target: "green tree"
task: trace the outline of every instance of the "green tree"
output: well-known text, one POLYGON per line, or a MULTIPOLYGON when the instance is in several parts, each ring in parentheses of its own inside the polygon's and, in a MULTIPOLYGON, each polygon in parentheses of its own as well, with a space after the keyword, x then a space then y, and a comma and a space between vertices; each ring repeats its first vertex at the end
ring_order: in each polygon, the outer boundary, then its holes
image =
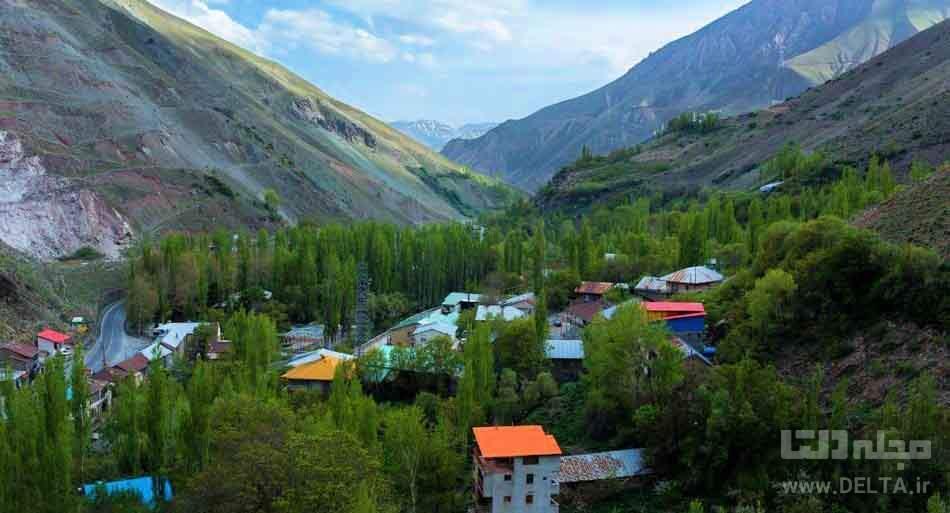
POLYGON ((91 438, 91 415, 89 409, 91 394, 84 361, 84 354, 81 344, 77 344, 72 363, 70 377, 70 411, 73 423, 73 446, 74 452, 73 459, 76 463, 77 477, 83 481, 85 474, 85 464, 91 438))

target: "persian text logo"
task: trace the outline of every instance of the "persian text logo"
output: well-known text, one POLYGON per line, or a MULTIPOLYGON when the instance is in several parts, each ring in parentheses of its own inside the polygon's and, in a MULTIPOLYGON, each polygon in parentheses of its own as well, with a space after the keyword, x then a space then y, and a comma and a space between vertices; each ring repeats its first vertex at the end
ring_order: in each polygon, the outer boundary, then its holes
POLYGON ((898 460, 898 468, 903 469, 905 463, 914 460, 931 460, 932 446, 931 441, 921 440, 906 441, 888 438, 889 432, 878 431, 876 440, 850 440, 850 434, 844 430, 781 430, 781 457, 786 460, 845 460, 850 457, 856 460, 898 460), (795 440, 800 441, 797 449, 793 447, 795 440))

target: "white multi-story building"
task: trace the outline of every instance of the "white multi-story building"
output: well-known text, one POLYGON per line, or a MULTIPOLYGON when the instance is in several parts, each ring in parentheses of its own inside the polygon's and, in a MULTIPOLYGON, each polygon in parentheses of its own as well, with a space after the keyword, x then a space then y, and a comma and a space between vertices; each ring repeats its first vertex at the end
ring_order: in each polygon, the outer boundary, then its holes
POLYGON ((558 478, 561 450, 554 437, 545 433, 540 425, 524 426, 477 427, 473 429, 476 445, 473 453, 476 509, 480 513, 557 513, 559 508, 555 498, 559 491, 558 478))

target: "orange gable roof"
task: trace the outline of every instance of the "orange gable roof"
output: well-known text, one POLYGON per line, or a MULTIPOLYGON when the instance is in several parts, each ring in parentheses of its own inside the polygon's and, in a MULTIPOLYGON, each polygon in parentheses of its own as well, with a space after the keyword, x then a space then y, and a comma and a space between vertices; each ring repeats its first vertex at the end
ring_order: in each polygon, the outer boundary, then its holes
POLYGON ((340 362, 340 360, 331 356, 325 356, 314 362, 299 366, 290 370, 281 377, 287 380, 310 381, 332 381, 334 377, 336 369, 340 362))
POLYGON ((474 427, 473 432, 481 455, 486 458, 501 458, 531 456, 547 456, 560 455, 562 452, 554 436, 546 434, 541 426, 536 425, 520 426, 474 427))

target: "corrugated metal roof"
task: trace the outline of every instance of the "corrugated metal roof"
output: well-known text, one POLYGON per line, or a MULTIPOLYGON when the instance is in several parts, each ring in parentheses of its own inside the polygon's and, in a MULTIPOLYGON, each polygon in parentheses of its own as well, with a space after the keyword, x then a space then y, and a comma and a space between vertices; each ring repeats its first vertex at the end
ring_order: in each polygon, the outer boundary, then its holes
POLYGON ((159 325, 155 330, 160 333, 160 342, 176 350, 180 346, 187 336, 192 335, 197 328, 201 325, 201 323, 191 322, 185 322, 183 323, 170 323, 159 325))
POLYGON ((684 359, 694 358, 698 359, 708 366, 712 366, 712 362, 704 355, 695 349, 679 337, 672 337, 670 341, 673 345, 684 353, 684 359))
POLYGON ((321 324, 307 324, 309 325, 295 326, 287 332, 282 335, 285 337, 310 338, 318 339, 324 337, 325 327, 321 324))
POLYGON ((658 277, 650 276, 645 276, 639 280, 635 287, 635 290, 662 293, 666 294, 669 290, 667 282, 658 277))
POLYGON ((523 311, 511 306, 489 305, 479 305, 477 309, 475 320, 478 321, 484 321, 489 319, 490 317, 501 318, 506 321, 510 321, 524 317, 526 315, 523 311))
POLYGON ((38 333, 37 337, 46 340, 59 344, 70 343, 71 337, 65 334, 49 328, 46 328, 38 333))
POLYGON ((534 292, 530 292, 514 296, 513 296, 505 300, 500 304, 507 306, 513 305, 518 303, 527 302, 534 303, 536 298, 534 292))
POLYGON ((716 283, 723 281, 724 277, 719 273, 713 270, 703 266, 696 266, 679 270, 660 278, 662 280, 671 283, 677 283, 694 285, 716 283))
POLYGON ((590 282, 584 281, 575 289, 575 293, 580 294, 602 295, 607 293, 614 284, 609 282, 590 282))
POLYGON ((583 360, 584 356, 584 346, 582 340, 563 340, 551 339, 546 341, 546 355, 548 359, 557 360, 583 360))
POLYGON ((453 292, 448 294, 441 304, 445 306, 455 306, 462 302, 473 303, 477 303, 481 301, 482 294, 462 292, 453 292))
POLYGON ((287 365, 291 367, 298 367, 302 365, 317 361, 324 357, 328 356, 342 360, 350 360, 355 359, 353 355, 338 352, 326 349, 318 349, 318 350, 302 353, 291 358, 287 365))
POLYGON ((451 337, 454 337, 458 329, 456 325, 444 323, 432 323, 419 326, 413 333, 413 335, 433 331, 444 334, 451 337))
POLYGON ((642 304, 647 311, 654 312, 663 312, 692 313, 704 313, 705 309, 703 303, 689 302, 644 302, 642 304))
POLYGON ((645 466, 642 449, 625 450, 576 455, 562 456, 560 460, 560 470, 557 480, 561 483, 568 483, 592 481, 630 477, 646 474, 650 472, 645 466))

